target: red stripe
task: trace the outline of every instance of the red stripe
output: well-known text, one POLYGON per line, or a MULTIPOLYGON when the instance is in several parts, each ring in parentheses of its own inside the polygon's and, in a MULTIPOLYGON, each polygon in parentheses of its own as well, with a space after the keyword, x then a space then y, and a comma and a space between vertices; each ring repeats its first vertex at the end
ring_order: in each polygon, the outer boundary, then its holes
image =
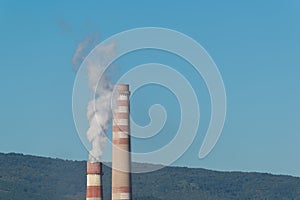
POLYGON ((101 174, 101 172, 102 164, 100 162, 90 163, 92 162, 87 162, 87 174, 101 174))
POLYGON ((100 198, 98 197, 102 198, 102 186, 89 186, 87 187, 86 198, 100 198))
POLYGON ((117 105, 120 106, 128 106, 129 105, 129 101, 127 100, 118 100, 117 105))
POLYGON ((122 132, 128 132, 129 128, 128 125, 113 125, 113 132, 117 132, 121 131, 122 132))
POLYGON ((130 187, 128 186, 124 186, 122 187, 113 187, 112 190, 113 193, 120 193, 124 192, 125 193, 129 193, 130 191, 130 187))
POLYGON ((113 144, 129 144, 129 139, 127 138, 121 138, 117 139, 113 139, 113 144))

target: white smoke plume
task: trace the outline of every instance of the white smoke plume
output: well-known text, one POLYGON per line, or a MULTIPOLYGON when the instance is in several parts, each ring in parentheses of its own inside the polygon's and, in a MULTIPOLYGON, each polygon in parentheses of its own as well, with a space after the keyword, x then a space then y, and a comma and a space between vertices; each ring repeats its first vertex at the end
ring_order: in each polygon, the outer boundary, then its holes
POLYGON ((87 107, 87 116, 89 123, 89 128, 87 132, 87 139, 91 142, 92 146, 89 156, 89 161, 93 162, 100 161, 102 154, 103 146, 107 139, 106 134, 105 134, 108 129, 112 119, 112 108, 111 106, 113 90, 113 85, 111 81, 108 77, 104 72, 107 61, 114 53, 114 46, 112 43, 111 45, 97 49, 95 53, 97 56, 90 58, 87 62, 88 79, 89 85, 89 89, 95 92, 95 99, 91 100, 87 107), (103 75, 100 77, 101 73, 103 75))
POLYGON ((74 54, 71 61, 73 66, 73 70, 76 72, 77 72, 81 64, 90 51, 95 47, 98 42, 99 38, 99 34, 95 33, 95 34, 88 35, 83 41, 78 44, 74 54))
MULTIPOLYGON (((94 50, 93 54, 89 56, 85 62, 87 71, 88 79, 88 86, 90 90, 94 93, 94 98, 88 103, 87 108, 87 116, 89 123, 89 127, 87 131, 87 138, 91 143, 92 148, 89 153, 89 162, 99 162, 101 158, 102 154, 103 147, 107 140, 106 134, 105 134, 108 129, 112 119, 112 111, 111 104, 112 100, 113 86, 112 82, 106 74, 104 70, 108 61, 114 54, 114 44, 111 44, 104 47, 99 48, 99 47, 94 50)), ((77 62, 80 61, 82 62, 84 58, 82 53, 86 53, 86 49, 90 47, 92 39, 90 37, 79 44, 75 53, 72 59, 77 62)))

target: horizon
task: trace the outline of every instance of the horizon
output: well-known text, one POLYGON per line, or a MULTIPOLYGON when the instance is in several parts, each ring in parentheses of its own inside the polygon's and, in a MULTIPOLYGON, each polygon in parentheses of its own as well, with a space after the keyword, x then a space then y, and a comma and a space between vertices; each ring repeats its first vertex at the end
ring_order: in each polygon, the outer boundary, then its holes
MULTIPOLYGON (((225 173, 251 173, 266 174, 276 176, 285 176, 297 178, 300 178, 300 176, 295 176, 287 174, 280 174, 264 172, 254 171, 232 171, 228 170, 228 171, 212 169, 186 166, 173 166, 175 165, 169 166, 163 166, 164 165, 159 164, 147 163, 148 162, 143 163, 139 162, 132 162, 132 164, 137 164, 156 165, 162 166, 164 167, 159 169, 160 170, 162 170, 167 167, 176 168, 180 168, 197 169, 201 169, 209 171, 225 173)), ((77 162, 89 162, 86 160, 76 160, 68 159, 53 157, 49 157, 34 155, 19 153, 14 152, 6 153, 0 152, 0 154, 7 154, 5 155, 12 154, 24 156, 30 156, 40 158, 51 159, 56 160, 56 159, 64 161, 77 162)), ((108 165, 105 164, 110 164, 113 162, 109 161, 99 161, 102 163, 107 167, 110 168, 112 168, 108 165)), ((144 173, 152 173, 150 172, 141 172, 144 173)), ((134 173, 140 174, 142 174, 138 172, 136 172, 134 173)))

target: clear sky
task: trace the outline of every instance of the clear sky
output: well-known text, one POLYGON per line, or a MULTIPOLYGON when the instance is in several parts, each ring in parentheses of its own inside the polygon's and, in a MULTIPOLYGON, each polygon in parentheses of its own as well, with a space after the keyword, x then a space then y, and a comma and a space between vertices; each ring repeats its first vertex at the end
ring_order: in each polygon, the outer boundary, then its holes
MULTIPOLYGON (((203 122, 198 135, 190 148, 174 165, 233 171, 255 171, 300 176, 300 54, 300 2, 296 0, 284 1, 191 1, 187 2, 173 1, 134 1, 130 4, 120 1, 6 1, 0 2, 0 135, 0 152, 12 152, 70 159, 83 160, 87 158, 87 151, 82 144, 77 134, 72 115, 72 92, 75 75, 71 61, 77 45, 90 35, 99 35, 99 42, 114 34, 133 28, 149 26, 165 27, 179 31, 193 38, 205 48, 215 61, 222 75, 227 94, 227 116, 225 126, 219 141, 209 156, 202 160, 198 159, 199 148, 203 140, 203 132, 207 126, 209 118, 209 98, 203 82, 192 76, 192 71, 181 70, 190 79, 192 84, 202 84, 203 92, 196 95, 201 99, 201 115, 203 122)), ((176 102, 171 94, 158 88, 145 88, 145 94, 141 91, 134 96, 135 106, 132 107, 132 112, 138 123, 145 124, 149 121, 147 114, 148 106, 161 100, 171 114, 166 132, 177 128, 176 102)), ((116 62, 121 74, 135 65, 150 62, 160 62, 175 66, 187 64, 178 58, 161 52, 150 51, 132 53, 116 62)), ((132 146, 142 151, 145 144, 132 146)))

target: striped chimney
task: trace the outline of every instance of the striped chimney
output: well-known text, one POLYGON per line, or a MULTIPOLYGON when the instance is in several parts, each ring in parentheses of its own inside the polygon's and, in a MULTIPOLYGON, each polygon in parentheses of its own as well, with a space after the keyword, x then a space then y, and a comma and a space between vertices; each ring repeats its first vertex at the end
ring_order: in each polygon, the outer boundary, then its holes
POLYGON ((116 108, 113 113, 113 130, 112 139, 113 143, 112 152, 112 200, 131 200, 131 167, 130 144, 130 125, 129 121, 130 117, 130 107, 129 98, 130 94, 129 89, 129 85, 123 84, 119 84, 116 86, 117 92, 117 103, 116 108))
POLYGON ((103 194, 101 181, 102 171, 102 163, 100 162, 87 162, 87 185, 86 200, 101 200, 103 199, 102 194, 103 194))

